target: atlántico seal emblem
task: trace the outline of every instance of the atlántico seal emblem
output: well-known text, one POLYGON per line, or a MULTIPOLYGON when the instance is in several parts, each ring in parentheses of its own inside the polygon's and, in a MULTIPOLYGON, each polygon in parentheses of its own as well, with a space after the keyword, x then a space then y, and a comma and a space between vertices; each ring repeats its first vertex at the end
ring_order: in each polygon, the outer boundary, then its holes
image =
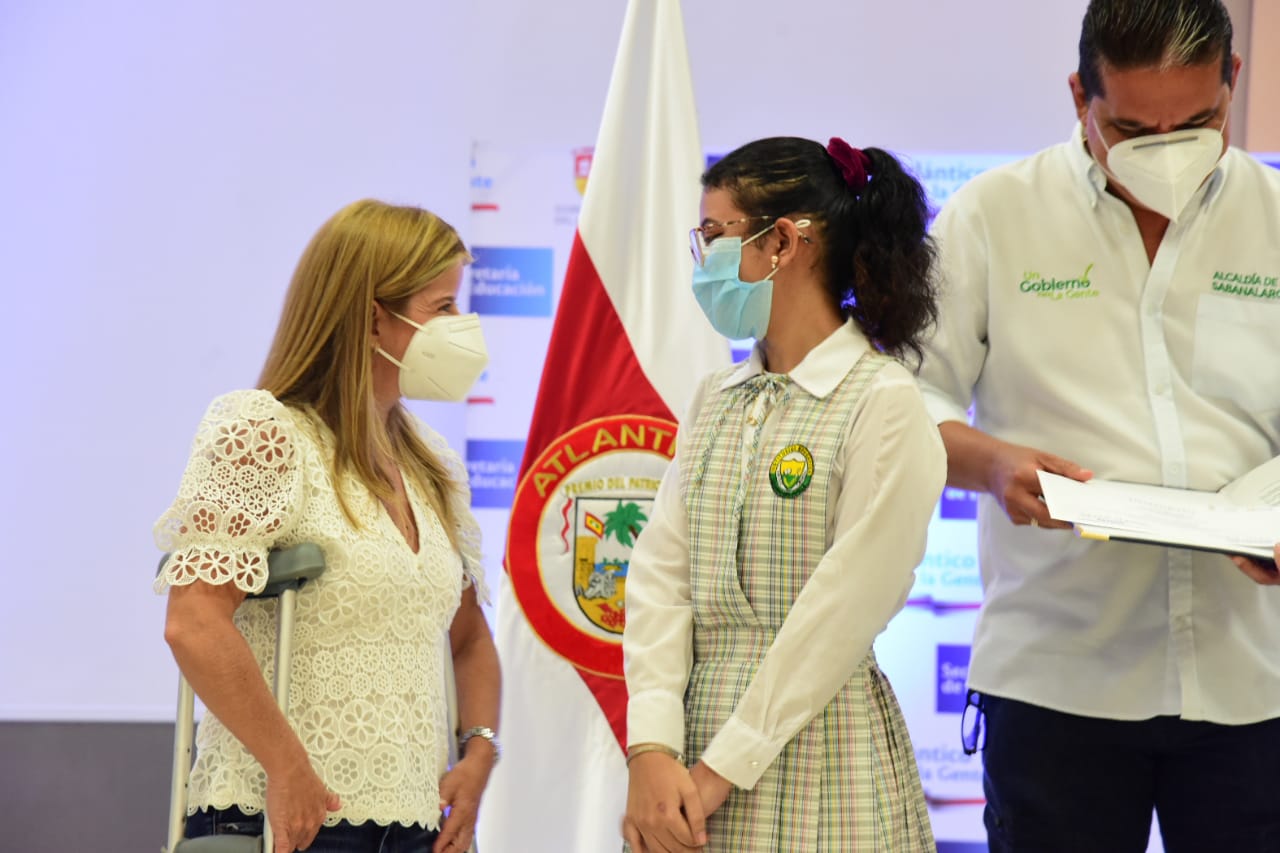
POLYGON ((616 498, 580 497, 574 499, 574 594, 580 610, 593 624, 605 631, 621 635, 625 622, 625 584, 631 549, 646 520, 653 498, 648 494, 641 496, 631 495, 616 498))
POLYGON ((618 415, 585 422, 551 442, 527 470, 516 491, 512 507, 506 562, 516 598, 537 635, 552 649, 580 669, 615 678, 622 678, 621 638, 625 622, 625 589, 632 548, 648 521, 659 483, 675 451, 676 423, 645 415, 618 415))
POLYGON ((775 455, 769 468, 769 477, 771 486, 775 494, 784 498, 793 498, 804 492, 810 485, 814 471, 813 457, 807 448, 800 444, 790 444, 775 455))

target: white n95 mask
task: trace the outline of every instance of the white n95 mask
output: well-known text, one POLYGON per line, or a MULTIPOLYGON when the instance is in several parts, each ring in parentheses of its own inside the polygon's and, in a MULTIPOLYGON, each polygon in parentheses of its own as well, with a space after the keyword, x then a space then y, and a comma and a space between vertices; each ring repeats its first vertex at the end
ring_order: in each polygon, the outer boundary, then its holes
POLYGON ((410 399, 444 401, 462 401, 487 366, 488 357, 478 314, 436 316, 423 325, 391 311, 395 317, 416 328, 401 361, 396 359, 379 347, 377 351, 400 368, 399 385, 402 396, 410 399))
POLYGON ((1216 166, 1223 154, 1223 134, 1215 128, 1195 128, 1132 138, 1108 147, 1099 130, 1099 138, 1107 153, 1104 169, 1142 205, 1176 222, 1189 201, 1216 166))

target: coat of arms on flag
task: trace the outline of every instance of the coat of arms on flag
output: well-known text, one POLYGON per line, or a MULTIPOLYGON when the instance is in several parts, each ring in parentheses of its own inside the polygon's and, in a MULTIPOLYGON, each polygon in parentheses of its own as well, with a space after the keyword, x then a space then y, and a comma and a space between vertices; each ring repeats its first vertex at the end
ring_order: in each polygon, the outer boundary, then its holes
POLYGON ((625 623, 625 586, 632 548, 648 517, 653 501, 651 493, 641 497, 629 496, 615 498, 593 497, 573 498, 575 520, 573 581, 575 598, 582 613, 596 626, 611 633, 621 634, 625 623))
POLYGON ((644 415, 618 415, 586 421, 558 438, 529 466, 517 489, 512 509, 508 550, 537 555, 527 571, 511 571, 512 587, 535 632, 554 651, 585 671, 616 678, 621 676, 621 638, 625 623, 625 584, 632 549, 648 518, 660 480, 674 452, 676 425, 667 419, 644 415))

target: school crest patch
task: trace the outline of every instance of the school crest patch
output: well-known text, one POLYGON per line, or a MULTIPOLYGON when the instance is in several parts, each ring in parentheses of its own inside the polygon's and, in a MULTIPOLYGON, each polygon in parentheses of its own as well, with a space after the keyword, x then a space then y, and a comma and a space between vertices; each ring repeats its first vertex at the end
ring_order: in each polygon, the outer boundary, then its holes
POLYGON ((770 484, 775 494, 784 498, 793 498, 804 492, 810 485, 814 471, 814 462, 810 451, 804 445, 796 443, 785 447, 775 455, 769 468, 770 484))

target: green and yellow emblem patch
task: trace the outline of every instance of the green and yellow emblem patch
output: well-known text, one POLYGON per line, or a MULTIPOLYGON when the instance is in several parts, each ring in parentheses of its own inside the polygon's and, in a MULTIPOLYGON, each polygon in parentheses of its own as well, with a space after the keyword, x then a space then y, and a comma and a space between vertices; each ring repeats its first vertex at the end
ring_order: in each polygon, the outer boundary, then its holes
POLYGON ((810 485, 814 470, 813 458, 809 450, 801 444, 792 444, 782 449, 773 459, 769 469, 770 484, 775 494, 784 498, 793 498, 804 492, 810 485))

